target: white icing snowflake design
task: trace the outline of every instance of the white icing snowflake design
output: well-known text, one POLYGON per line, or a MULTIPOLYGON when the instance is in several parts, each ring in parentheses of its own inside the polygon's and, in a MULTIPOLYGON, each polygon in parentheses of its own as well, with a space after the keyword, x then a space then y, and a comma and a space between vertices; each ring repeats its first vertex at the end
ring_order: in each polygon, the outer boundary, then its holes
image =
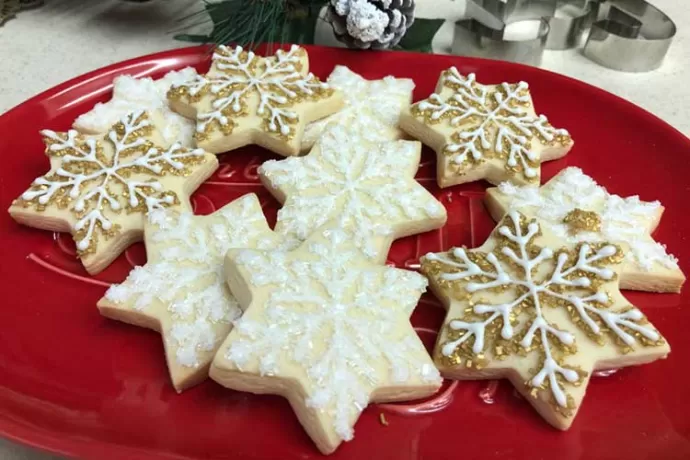
POLYGON ((355 244, 369 257, 375 258, 380 250, 373 241, 373 237, 393 234, 397 227, 445 217, 445 210, 442 204, 413 179, 420 158, 419 143, 407 141, 370 143, 363 140, 356 130, 333 125, 324 134, 312 153, 304 157, 294 157, 278 161, 273 160, 265 162, 259 169, 259 173, 270 182, 271 186, 288 198, 279 213, 275 230, 303 241, 315 230, 330 220, 336 220, 339 227, 352 229, 355 244))
POLYGON ((381 142, 399 139, 401 134, 397 127, 401 110, 410 103, 415 85, 411 79, 400 79, 389 76, 379 80, 367 80, 343 65, 335 67, 328 79, 328 84, 343 93, 345 100, 345 107, 341 110, 330 116, 310 124, 306 128, 302 144, 303 150, 312 146, 330 124, 349 125, 360 131, 367 140, 373 142, 381 142))
POLYGON ((235 259, 239 266, 248 272, 248 281, 258 288, 271 287, 267 303, 262 307, 258 305, 249 308, 263 308, 263 313, 248 320, 249 312, 235 323, 235 331, 240 333, 231 343, 225 357, 240 369, 251 360, 258 359, 260 374, 265 375, 280 375, 283 360, 303 368, 310 383, 306 405, 325 411, 333 417, 333 428, 341 439, 350 440, 353 435, 352 423, 367 405, 373 389, 377 386, 403 384, 409 381, 440 383, 440 377, 429 356, 409 323, 409 317, 427 284, 425 278, 413 272, 381 266, 362 265, 361 256, 346 240, 350 237, 340 230, 325 230, 323 239, 308 241, 308 251, 299 256, 275 252, 241 251, 235 259))
POLYGON ((578 353, 575 336, 567 330, 574 325, 584 331, 594 340, 604 346, 607 335, 620 347, 631 351, 635 345, 654 346, 663 341, 662 337, 646 320, 643 314, 631 305, 612 305, 610 294, 601 285, 615 278, 616 273, 611 267, 620 262, 622 249, 608 243, 580 244, 574 250, 539 247, 534 241, 541 233, 540 223, 529 221, 516 211, 510 211, 499 224, 493 238, 497 239, 496 248, 487 253, 456 248, 448 253, 429 253, 422 259, 422 270, 447 288, 459 287, 467 293, 468 307, 462 317, 447 321, 448 340, 440 344, 440 354, 455 365, 481 368, 485 353, 498 357, 512 355, 524 356, 534 351, 541 357, 526 384, 534 388, 549 390, 559 411, 568 415, 575 407, 573 399, 567 392, 565 385, 578 385, 586 374, 584 370, 568 365, 566 357, 578 353), (550 320, 551 310, 564 307, 570 312, 572 325, 556 324, 550 320))
POLYGON ((413 114, 424 117, 429 124, 435 124, 445 120, 456 129, 443 149, 459 172, 465 171, 485 160, 500 159, 509 172, 522 174, 527 181, 538 180, 540 156, 531 146, 535 140, 543 144, 553 144, 564 145, 571 141, 567 130, 552 127, 544 115, 532 115, 527 82, 513 84, 503 83, 492 89, 476 82, 476 76, 472 73, 465 77, 459 73, 455 67, 451 67, 442 76, 443 86, 452 89, 452 94, 445 98, 435 93, 425 100, 419 102, 412 107, 413 114))
POLYGON ((166 339, 175 351, 175 358, 181 366, 196 367, 200 366, 199 353, 213 351, 230 331, 230 322, 240 316, 241 311, 225 282, 223 271, 223 259, 228 249, 255 247, 261 249, 271 249, 279 246, 280 238, 271 232, 255 195, 246 195, 209 216, 195 216, 188 212, 181 213, 159 210, 151 212, 147 229, 147 252, 151 258, 146 265, 134 268, 124 283, 110 287, 104 298, 116 304, 128 304, 135 310, 145 312, 152 303, 160 302, 166 305, 171 324, 170 335, 166 339), (217 324, 225 324, 218 330, 217 324))
POLYGON ((606 240, 627 245, 631 248, 626 254, 626 259, 642 270, 650 271, 656 263, 667 269, 678 269, 677 259, 672 255, 668 254, 665 246, 653 240, 650 235, 650 228, 657 218, 661 205, 658 201, 650 202, 641 201, 637 195, 624 198, 608 192, 578 168, 571 167, 563 170, 543 187, 529 186, 519 187, 507 182, 500 184, 498 188, 503 195, 509 198, 511 207, 530 214, 549 223, 551 229, 558 237, 571 242, 606 240), (572 233, 564 221, 565 215, 576 209, 597 212, 601 218, 601 230, 597 232, 584 232, 572 233))
POLYGON ((289 108, 301 100, 316 100, 331 94, 332 90, 311 73, 305 75, 303 71, 305 50, 293 44, 289 51, 278 50, 273 58, 263 58, 239 47, 231 49, 221 44, 213 53, 213 67, 207 75, 198 75, 194 80, 183 85, 174 85, 168 95, 171 98, 189 97, 192 103, 206 94, 211 94, 212 98, 211 110, 197 112, 197 137, 204 136, 214 129, 220 129, 226 134, 231 133, 235 125, 233 119, 248 114, 257 115, 264 120, 264 128, 269 132, 284 138, 288 138, 295 134, 293 126, 298 122, 299 113, 289 108), (249 107, 248 97, 254 93, 258 94, 258 102, 255 107, 249 107))
POLYGON ((181 176, 190 173, 192 165, 199 164, 206 160, 207 155, 202 149, 187 149, 176 143, 167 148, 158 148, 147 137, 154 129, 146 112, 139 111, 130 114, 111 128, 105 136, 105 140, 113 146, 107 155, 100 141, 92 137, 85 137, 73 130, 63 133, 56 133, 50 130, 41 130, 49 156, 59 158, 60 166, 48 175, 37 178, 29 189, 20 196, 19 205, 34 206, 40 211, 54 201, 59 207, 69 209, 76 218, 73 227, 74 238, 81 253, 94 252, 97 239, 96 234, 101 233, 107 237, 119 231, 114 217, 122 211, 147 213, 179 202, 179 197, 173 192, 167 190, 157 179, 169 175, 181 176))

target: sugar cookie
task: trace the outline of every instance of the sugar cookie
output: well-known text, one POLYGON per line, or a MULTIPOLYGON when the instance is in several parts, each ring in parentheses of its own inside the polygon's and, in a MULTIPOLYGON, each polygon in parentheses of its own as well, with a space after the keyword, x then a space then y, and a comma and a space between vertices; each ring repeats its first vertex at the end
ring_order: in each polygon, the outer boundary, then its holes
POLYGON ((196 120, 196 131, 195 136, 198 146, 214 153, 220 153, 251 144, 257 144, 283 156, 299 155, 305 126, 310 122, 320 119, 337 111, 343 106, 343 96, 309 72, 309 62, 307 53, 303 48, 293 45, 288 51, 278 50, 274 56, 264 58, 238 47, 233 49, 220 45, 213 54, 213 61, 209 72, 185 84, 173 86, 167 94, 174 111, 196 120))
POLYGON ((367 136, 369 140, 379 142, 404 138, 404 134, 398 127, 400 112, 412 102, 412 95, 415 85, 412 79, 403 79, 387 76, 379 80, 368 80, 344 66, 337 65, 326 82, 333 88, 341 91, 344 96, 345 106, 342 110, 320 120, 310 123, 306 128, 301 147, 302 151, 306 152, 310 150, 329 124, 356 124, 367 136))
POLYGON ((269 228, 256 195, 250 194, 237 199, 219 210, 207 216, 195 216, 188 212, 157 210, 151 212, 145 228, 145 238, 148 262, 143 266, 136 267, 122 284, 112 286, 97 305, 104 316, 158 331, 162 333, 171 381, 178 392, 207 379, 210 364, 216 351, 231 329, 232 321, 240 316, 241 311, 227 286, 222 272, 224 255, 231 248, 249 248, 270 249, 278 247, 283 240, 269 228))
POLYGON ((287 237, 303 241, 315 230, 333 218, 341 228, 346 228, 353 233, 354 242, 371 260, 384 261, 389 247, 385 243, 390 237, 398 238, 439 228, 445 224, 447 218, 446 211, 442 204, 414 179, 420 162, 421 146, 419 142, 405 141, 374 143, 367 140, 355 126, 330 126, 308 156, 266 161, 258 170, 263 183, 283 205, 278 214, 276 230, 287 237))
POLYGON ((145 217, 148 212, 165 207, 179 207, 190 210, 189 196, 219 166, 216 157, 199 149, 188 149, 176 144, 165 148, 159 147, 163 142, 147 113, 141 111, 132 113, 114 125, 105 136, 86 136, 71 130, 65 133, 56 133, 50 130, 42 131, 51 168, 47 174, 36 179, 28 190, 15 200, 9 209, 11 216, 21 224, 46 230, 70 232, 75 240, 79 258, 89 273, 96 274, 106 267, 131 244, 142 239, 145 217))
POLYGON ((340 229, 318 229, 303 245, 291 252, 247 250, 230 250, 226 258, 226 275, 231 289, 245 312, 220 348, 210 370, 211 377, 220 384, 235 390, 282 395, 288 399, 302 425, 323 454, 333 452, 342 441, 353 439, 353 425, 369 402, 398 401, 420 398, 434 394, 441 384, 439 373, 408 319, 428 283, 417 273, 370 263, 353 244, 351 236, 340 229))
POLYGON ((157 80, 147 77, 138 79, 128 75, 122 75, 115 78, 113 82, 113 94, 110 101, 103 103, 97 103, 90 111, 79 116, 73 124, 73 128, 85 134, 100 134, 105 133, 116 123, 130 113, 142 110, 156 114, 159 121, 157 124, 166 146, 178 142, 183 146, 188 147, 195 146, 193 138, 194 128, 194 122, 172 111, 169 107, 166 95, 172 84, 178 85, 195 78, 197 74, 193 68, 188 67, 178 71, 170 71, 162 78, 157 80))
POLYGON ((532 183, 539 183, 541 162, 564 157, 574 143, 566 130, 552 127, 544 115, 536 115, 527 83, 488 85, 479 84, 474 74, 462 76, 454 66, 442 73, 434 93, 428 98, 416 103, 402 113, 400 120, 400 127, 413 137, 430 146, 437 154, 437 180, 440 188, 485 179, 493 184, 508 181, 521 185, 532 183))
POLYGON ((592 371, 647 363, 665 357, 671 350, 663 337, 619 291, 618 280, 626 249, 611 243, 572 243, 551 233, 548 224, 538 220, 530 220, 513 209, 504 217, 484 245, 476 249, 455 248, 445 253, 429 253, 421 259, 421 269, 430 279, 431 288, 449 310, 435 348, 436 363, 445 377, 455 379, 483 379, 508 378, 546 420, 559 429, 569 428, 583 400, 592 371))
POLYGON ((540 218, 555 235, 571 243, 585 241, 607 241, 624 244, 629 247, 620 275, 620 288, 658 292, 679 292, 685 280, 675 257, 667 253, 665 246, 655 241, 650 235, 660 222, 664 209, 659 202, 643 202, 636 196, 625 198, 611 194, 578 168, 571 167, 563 170, 542 187, 534 186, 517 187, 507 182, 487 190, 486 204, 495 220, 500 220, 511 206, 529 217, 540 218))

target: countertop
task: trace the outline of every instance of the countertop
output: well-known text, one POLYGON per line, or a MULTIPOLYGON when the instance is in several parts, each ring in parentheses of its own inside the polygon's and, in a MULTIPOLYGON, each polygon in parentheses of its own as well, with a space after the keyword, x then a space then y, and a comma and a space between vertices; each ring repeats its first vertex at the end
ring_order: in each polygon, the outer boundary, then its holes
MULTIPOLYGON (((202 2, 198 0, 155 0, 145 3, 130 3, 120 0, 47 0, 42 8, 23 12, 0 28, 0 110, 0 114, 32 96, 73 77, 115 62, 154 52, 190 45, 172 39, 174 31, 180 28, 179 18, 200 9, 202 2)), ((652 72, 638 74, 617 72, 597 65, 583 56, 580 50, 549 51, 545 53, 541 67, 578 79, 621 96, 655 114, 685 134, 690 135, 690 89, 686 77, 690 72, 690 33, 684 25, 686 18, 690 23, 690 5, 684 0, 651 0, 654 4, 674 19, 680 29, 662 67, 652 72)), ((417 16, 429 18, 442 17, 449 20, 439 32, 434 42, 435 53, 449 50, 453 28, 452 21, 464 15, 465 0, 417 0, 417 16)), ((4 460, 44 460, 57 458, 0 439, 0 457, 4 460)), ((322 44, 336 45, 328 24, 321 22, 317 29, 317 40, 322 44)))

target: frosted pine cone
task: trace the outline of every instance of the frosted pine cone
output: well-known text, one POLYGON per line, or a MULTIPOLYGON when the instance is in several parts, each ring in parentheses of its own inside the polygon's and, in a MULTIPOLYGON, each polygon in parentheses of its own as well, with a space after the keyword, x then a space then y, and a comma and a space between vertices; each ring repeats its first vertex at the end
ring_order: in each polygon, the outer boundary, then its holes
POLYGON ((414 21, 414 0, 331 0, 327 10, 326 18, 332 25, 336 38, 351 48, 370 49, 388 49, 397 45, 414 21))

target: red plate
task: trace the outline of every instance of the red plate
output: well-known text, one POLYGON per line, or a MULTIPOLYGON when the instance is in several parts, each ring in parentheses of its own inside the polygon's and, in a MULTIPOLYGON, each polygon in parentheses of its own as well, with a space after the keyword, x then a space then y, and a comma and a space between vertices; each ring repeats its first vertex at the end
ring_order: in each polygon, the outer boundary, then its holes
MULTIPOLYGON (((110 282, 121 282, 133 265, 145 262, 143 246, 134 246, 98 277, 89 277, 76 259, 70 237, 19 226, 0 211, 0 281, 4 295, 0 316, 0 432, 7 438, 56 452, 92 458, 163 459, 212 458, 321 458, 295 418, 286 400, 226 390, 210 381, 178 396, 169 384, 159 335, 100 317, 95 305, 110 282)), ((554 430, 505 382, 462 382, 445 387, 436 397, 417 405, 370 405, 357 424, 355 440, 342 445, 332 458, 442 459, 447 458, 641 458, 690 458, 690 401, 686 391, 690 348, 685 322, 690 321, 690 288, 681 295, 628 294, 667 337, 674 351, 667 360, 594 379, 576 421, 567 433, 554 430), (387 415, 388 427, 378 422, 380 413, 387 415)), ((690 140, 650 114, 608 93, 563 76, 520 65, 476 59, 397 53, 365 53, 315 47, 310 50, 314 72, 324 79, 335 64, 343 64, 371 79, 390 74, 415 79, 417 99, 430 94, 440 71, 454 64, 463 73, 476 72, 481 82, 528 80, 539 111, 572 133, 577 145, 566 158, 544 166, 544 181, 567 165, 577 165, 613 192, 624 195, 640 194, 644 200, 660 199, 667 210, 656 236, 679 258, 686 273, 690 267, 690 218, 687 212, 690 140)), ((189 48, 152 55, 110 66, 67 82, 28 101, 0 117, 0 206, 2 210, 48 167, 38 129, 66 130, 77 115, 109 97, 113 77, 119 74, 160 77, 167 71, 190 65, 206 70, 209 58, 202 48, 189 48)), ((483 182, 439 190, 435 187, 433 157, 428 151, 418 177, 449 209, 449 222, 442 230, 399 241, 394 246, 389 260, 400 266, 414 264, 420 254, 462 244, 479 245, 494 225, 482 204, 483 182)), ((198 213, 208 213, 246 192, 257 192, 272 220, 278 205, 260 185, 255 170, 271 154, 253 146, 221 157, 221 169, 192 197, 198 213)), ((430 296, 419 305, 412 322, 430 345, 445 313, 430 296)))

